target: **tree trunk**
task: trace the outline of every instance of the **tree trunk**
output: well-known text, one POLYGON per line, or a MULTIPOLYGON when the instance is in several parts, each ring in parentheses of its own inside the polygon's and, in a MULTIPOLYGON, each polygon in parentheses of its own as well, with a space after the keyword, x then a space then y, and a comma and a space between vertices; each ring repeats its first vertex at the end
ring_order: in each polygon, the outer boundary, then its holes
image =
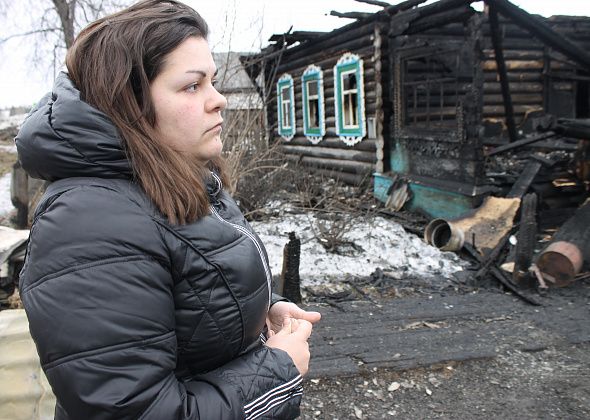
POLYGON ((75 0, 70 0, 68 3, 68 0, 52 0, 56 10, 60 19, 61 24, 64 36, 64 40, 67 48, 69 49, 73 43, 74 39, 74 26, 75 12, 77 1, 75 0))

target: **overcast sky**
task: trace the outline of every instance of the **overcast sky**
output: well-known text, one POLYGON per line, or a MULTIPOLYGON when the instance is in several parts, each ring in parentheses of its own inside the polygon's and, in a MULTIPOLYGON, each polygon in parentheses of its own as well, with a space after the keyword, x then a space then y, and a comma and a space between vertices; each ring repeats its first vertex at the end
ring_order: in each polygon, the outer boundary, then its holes
MULTIPOLYGON (((268 38, 274 33, 285 33, 292 25, 294 30, 326 31, 348 24, 350 20, 329 16, 330 10, 345 11, 378 11, 379 7, 349 0, 187 0, 207 21, 210 27, 210 43, 214 51, 256 51, 267 44, 268 38)), ((39 68, 31 65, 30 39, 11 40, 0 49, 0 108, 16 105, 30 105, 40 98, 45 92, 51 89, 53 76, 53 68, 39 68)), ((514 0, 513 2, 529 12, 545 16, 558 15, 579 15, 590 16, 590 0, 514 0)), ((6 31, 13 33, 19 30, 18 25, 23 19, 12 18, 8 26, 2 29, 2 37, 6 31)), ((25 5, 32 0, 23 0, 20 4, 25 5)), ((20 31, 30 30, 30 27, 22 27, 20 31)), ((482 8, 480 4, 473 5, 478 9, 482 8)), ((392 4, 400 1, 390 0, 392 4)), ((29 17, 34 14, 28 10, 29 17)))

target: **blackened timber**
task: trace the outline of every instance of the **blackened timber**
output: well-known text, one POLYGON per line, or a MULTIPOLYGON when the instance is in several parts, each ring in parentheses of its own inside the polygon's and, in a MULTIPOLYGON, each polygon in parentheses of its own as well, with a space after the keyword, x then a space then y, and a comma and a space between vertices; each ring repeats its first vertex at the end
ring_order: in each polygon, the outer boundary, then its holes
POLYGON ((406 31, 405 34, 412 34, 422 32, 451 23, 459 22, 463 22, 473 15, 474 11, 471 7, 463 7, 443 12, 438 14, 417 19, 413 22, 406 31))
POLYGON ((577 246, 582 253, 583 260, 587 262, 590 261, 590 200, 587 200, 575 213, 572 217, 565 222, 553 236, 550 243, 561 241, 567 242, 577 246))
POLYGON ((360 174, 372 173, 374 170, 374 164, 362 162, 356 162, 343 160, 319 158, 307 156, 299 157, 298 158, 301 163, 319 168, 334 170, 341 172, 360 174))
POLYGON ((392 5, 389 3, 377 0, 354 0, 361 3, 363 3, 384 7, 388 7, 392 5))
POLYGON ((515 229, 511 229, 505 234, 491 251, 486 255, 482 258, 480 262, 481 266, 474 276, 476 280, 480 280, 486 276, 492 267, 492 265, 496 263, 502 251, 505 247, 510 237, 514 233, 513 230, 515 229))
POLYGON ((418 11, 420 17, 423 17, 436 14, 447 11, 451 9, 471 4, 475 0, 441 0, 432 4, 415 9, 415 11, 418 11))
MULTIPOLYGON (((494 278, 509 290, 515 295, 524 301, 535 306, 541 306, 541 304, 535 299, 521 291, 517 289, 516 285, 499 269, 494 265, 489 269, 494 278)), ((484 262, 481 256, 477 251, 470 243, 466 242, 463 248, 477 261, 481 264, 484 262)))
POLYGON ((283 261, 283 267, 280 280, 283 287, 282 294, 284 297, 295 303, 301 303, 300 280, 299 270, 300 262, 300 252, 301 242, 294 232, 289 232, 289 242, 284 246, 283 261))
POLYGON ((590 140, 590 120, 578 119, 559 119, 555 130, 559 133, 565 136, 572 137, 580 139, 590 140))
POLYGON ((287 50, 283 48, 282 49, 259 56, 266 61, 280 57, 284 54, 289 58, 283 57, 283 59, 290 59, 294 56, 303 55, 307 56, 317 52, 321 52, 323 48, 347 42, 358 38, 372 32, 376 23, 372 18, 365 21, 357 21, 319 37, 311 44, 299 45, 287 50))
POLYGON ((286 154, 296 154, 304 156, 310 156, 324 158, 328 158, 344 160, 358 161, 360 162, 375 163, 375 153, 371 152, 364 152, 356 150, 351 150, 331 148, 319 147, 315 145, 311 146, 294 146, 290 145, 288 146, 281 146, 280 150, 286 154))
POLYGON ((291 155, 287 155, 286 158, 288 161, 293 162, 301 166, 314 173, 331 178, 335 178, 344 182, 351 185, 360 185, 370 179, 370 173, 356 174, 321 168, 313 165, 309 165, 309 163, 302 160, 299 156, 291 155))
MULTIPOLYGON (((530 93, 539 93, 543 92, 543 87, 542 83, 526 82, 521 83, 511 83, 511 92, 530 93)), ((484 82, 483 88, 485 92, 501 92, 501 87, 499 83, 491 82, 484 82)))
POLYGON ((547 139, 556 135, 554 132, 547 132, 549 133, 544 133, 527 138, 516 141, 507 145, 497 147, 486 153, 486 156, 491 156, 510 150, 526 145, 547 139))
POLYGON ((320 48, 316 45, 311 46, 304 54, 298 55, 292 54, 283 58, 283 61, 280 66, 281 71, 289 71, 298 68, 305 68, 311 62, 323 68, 326 62, 333 61, 335 64, 343 52, 353 52, 360 56, 369 55, 373 55, 373 35, 369 34, 341 44, 334 44, 320 48), (322 58, 316 62, 312 61, 313 55, 317 55, 322 58))
POLYGON ((470 0, 440 0, 438 2, 425 6, 407 11, 406 13, 401 13, 396 15, 391 19, 390 24, 389 37, 395 37, 404 33, 419 19, 422 19, 428 16, 435 15, 449 11, 455 8, 468 5, 473 1, 470 0))
POLYGON ((515 5, 506 0, 486 0, 489 5, 493 5, 497 10, 517 24, 528 30, 531 34, 563 54, 571 60, 586 68, 590 69, 590 55, 567 38, 557 33, 546 24, 515 5))
POLYGON ((390 15, 393 15, 402 11, 404 11, 412 8, 426 2, 428 0, 407 0, 394 5, 390 5, 386 10, 390 15))
POLYGON ((489 18, 492 41, 498 73, 500 80, 501 88, 504 104, 506 125, 510 141, 513 142, 517 140, 516 128, 514 118, 514 111, 510 94, 509 82, 508 80, 506 66, 503 54, 501 37, 500 36, 500 28, 498 22, 498 17, 497 12, 494 7, 490 7, 489 18))
POLYGON ((288 44, 292 44, 296 42, 304 42, 315 39, 326 34, 326 32, 310 31, 294 31, 293 33, 283 34, 275 34, 270 37, 268 41, 273 42, 284 41, 288 44))
POLYGON ((512 187, 508 194, 507 194, 506 198, 522 198, 525 194, 539 171, 541 167, 541 163, 536 161, 529 161, 523 170, 516 182, 512 187))
POLYGON ((372 16, 373 14, 372 13, 358 12, 343 12, 331 11, 329 15, 334 16, 341 18, 358 19, 364 19, 372 16))

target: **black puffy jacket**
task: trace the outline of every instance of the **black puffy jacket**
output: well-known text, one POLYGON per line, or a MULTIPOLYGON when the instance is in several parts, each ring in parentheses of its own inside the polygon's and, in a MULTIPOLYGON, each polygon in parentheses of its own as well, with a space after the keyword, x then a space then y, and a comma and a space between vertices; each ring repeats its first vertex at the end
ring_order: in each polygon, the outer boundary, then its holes
POLYGON ((301 393, 301 377, 289 356, 283 351, 263 346, 261 337, 270 300, 270 275, 265 249, 214 175, 209 185, 211 214, 187 226, 170 224, 132 180, 132 171, 122 149, 117 131, 107 116, 85 103, 66 75, 59 75, 52 94, 45 97, 26 119, 16 139, 20 162, 31 176, 52 181, 36 212, 25 265, 21 274, 21 296, 45 373, 57 398, 56 419, 218 419, 291 418, 298 416, 301 393))

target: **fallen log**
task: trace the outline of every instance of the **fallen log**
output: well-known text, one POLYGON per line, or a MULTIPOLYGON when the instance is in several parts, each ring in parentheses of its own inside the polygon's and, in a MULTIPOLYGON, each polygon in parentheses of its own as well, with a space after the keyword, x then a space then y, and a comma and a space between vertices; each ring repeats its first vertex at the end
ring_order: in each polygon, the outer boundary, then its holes
POLYGON ((564 136, 576 138, 586 140, 590 140, 590 119, 559 119, 555 128, 555 131, 564 136))
POLYGON ((531 137, 516 141, 506 145, 497 147, 493 149, 486 153, 486 156, 491 156, 510 150, 526 145, 541 141, 555 136, 556 134, 552 132, 549 132, 537 135, 531 137))

